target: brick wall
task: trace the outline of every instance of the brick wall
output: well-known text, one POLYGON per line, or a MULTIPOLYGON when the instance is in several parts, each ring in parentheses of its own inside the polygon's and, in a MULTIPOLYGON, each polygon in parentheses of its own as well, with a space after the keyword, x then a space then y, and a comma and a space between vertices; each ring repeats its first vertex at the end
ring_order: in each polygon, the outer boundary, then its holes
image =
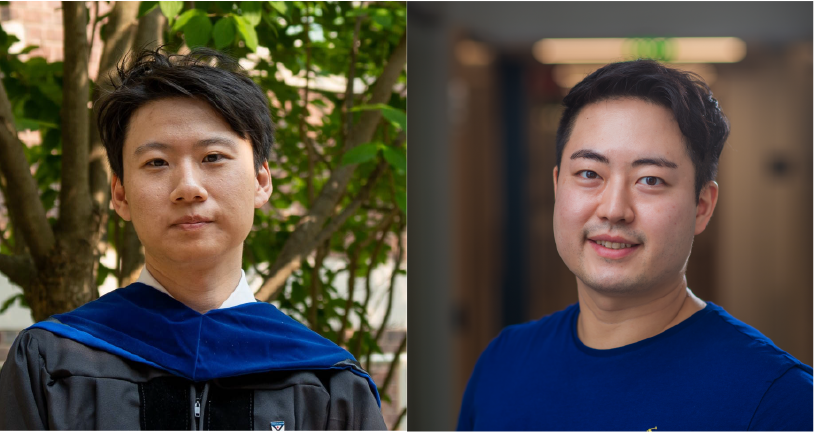
MULTIPOLYGON (((13 52, 18 52, 26 46, 34 45, 39 46, 23 58, 41 56, 50 62, 63 60, 63 30, 62 23, 61 2, 55 1, 32 2, 24 1, 11 1, 8 5, 0 7, 0 23, 5 31, 13 34, 19 38, 20 42, 11 48, 13 52)), ((94 33, 89 72, 94 79, 98 72, 98 64, 101 54, 102 42, 99 35, 101 26, 105 21, 100 22, 94 30, 92 23, 95 19, 96 13, 95 7, 91 7, 91 21, 88 27, 88 39, 94 33)), ((106 14, 111 7, 105 2, 96 2, 100 16, 106 14)))

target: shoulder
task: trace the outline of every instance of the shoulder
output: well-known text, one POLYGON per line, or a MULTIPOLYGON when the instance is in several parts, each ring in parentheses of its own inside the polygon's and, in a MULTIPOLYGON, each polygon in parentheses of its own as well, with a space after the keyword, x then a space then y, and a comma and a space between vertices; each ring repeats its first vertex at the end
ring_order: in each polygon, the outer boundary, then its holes
POLYGON ((529 362, 537 364, 546 357, 548 353, 561 353, 562 343, 570 338, 574 316, 578 311, 578 305, 574 304, 565 309, 531 322, 506 327, 490 343, 480 356, 467 384, 459 413, 458 430, 470 430, 474 428, 474 420, 481 407, 487 406, 493 409, 496 403, 494 389, 502 389, 506 387, 506 382, 523 378, 519 377, 521 373, 529 371, 529 362))
POLYGON ((811 367, 804 364, 780 348, 769 338, 753 327, 739 320, 720 307, 712 303, 708 303, 705 319, 706 324, 699 336, 699 344, 708 346, 724 358, 728 358, 737 363, 749 363, 766 373, 773 380, 784 374, 791 368, 796 367, 811 373, 811 367))
POLYGON ((9 352, 9 361, 14 355, 17 363, 26 362, 29 368, 36 366, 49 375, 57 373, 61 377, 73 376, 81 376, 91 378, 111 378, 124 379, 135 382, 142 382, 166 373, 144 364, 136 363, 111 353, 93 347, 42 328, 31 327, 22 331, 18 336, 9 352))
POLYGON ((553 341, 558 340, 571 334, 571 327, 575 314, 578 314, 578 304, 573 304, 565 309, 546 316, 538 320, 506 327, 500 333, 489 345, 484 352, 484 355, 498 355, 505 352, 510 353, 527 349, 529 345, 542 346, 553 341))
POLYGON ((41 355, 55 349, 64 344, 63 339, 49 331, 39 328, 32 328, 30 327, 21 331, 17 336, 9 352, 9 358, 16 352, 20 354, 24 353, 30 355, 34 354, 41 355))
POLYGON ((699 333, 700 345, 706 348, 707 355, 716 359, 725 369, 719 369, 720 374, 728 376, 734 387, 746 386, 738 392, 743 395, 751 395, 749 404, 754 408, 749 430, 812 430, 812 391, 814 387, 812 383, 812 368, 775 345, 773 341, 753 327, 737 319, 720 307, 710 303, 705 320, 706 324, 699 333))
POLYGON ((565 309, 546 316, 538 320, 506 327, 489 344, 480 356, 470 379, 470 383, 486 380, 500 379, 501 371, 511 373, 519 368, 525 368, 530 358, 539 359, 541 355, 544 359, 549 353, 560 353, 563 345, 570 337, 574 316, 578 311, 578 305, 574 304, 565 309))
POLYGON ((327 428, 332 429, 375 430, 387 430, 382 414, 378 399, 373 393, 377 391, 373 382, 349 370, 338 370, 331 375, 329 386, 331 398, 330 409, 331 413, 327 428))

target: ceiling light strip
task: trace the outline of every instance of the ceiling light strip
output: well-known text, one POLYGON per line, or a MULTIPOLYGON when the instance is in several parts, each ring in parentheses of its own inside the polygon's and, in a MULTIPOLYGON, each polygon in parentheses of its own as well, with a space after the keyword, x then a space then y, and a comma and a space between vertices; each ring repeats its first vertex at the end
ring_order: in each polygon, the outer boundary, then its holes
POLYGON ((559 39, 543 39, 534 44, 533 53, 536 59, 545 64, 599 64, 643 58, 651 58, 672 63, 734 63, 744 59, 746 52, 746 44, 737 37, 716 37, 700 38, 581 38, 559 39))

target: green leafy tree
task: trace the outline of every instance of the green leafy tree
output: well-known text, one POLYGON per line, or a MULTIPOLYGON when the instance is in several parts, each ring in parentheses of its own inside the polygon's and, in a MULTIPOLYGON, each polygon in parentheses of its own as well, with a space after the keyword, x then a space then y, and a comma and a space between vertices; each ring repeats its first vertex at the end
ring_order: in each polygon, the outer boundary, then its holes
MULTIPOLYGON (((0 190, 9 223, 0 228, 0 271, 23 292, 5 302, 4 309, 17 300, 30 308, 35 321, 75 308, 98 297, 98 285, 111 274, 123 286, 134 280, 144 258, 132 225, 120 219, 109 207, 109 168, 88 104, 110 85, 105 79, 128 50, 161 45, 179 53, 201 45, 225 51, 248 65, 249 74, 269 95, 277 142, 270 161, 275 189, 269 204, 256 211, 254 227, 244 246, 244 268, 264 282, 256 296, 263 301, 276 301, 282 309, 325 336, 343 345, 369 366, 371 355, 381 352, 379 345, 393 308, 393 288, 405 254, 406 206, 406 12, 404 2, 231 2, 144 2, 111 2, 109 14, 99 15, 99 3, 63 2, 64 62, 50 63, 38 56, 21 61, 35 46, 14 55, 8 51, 17 38, 0 31, 0 120, 0 190), (373 270, 389 261, 396 263, 390 274, 383 322, 375 326, 368 320, 373 270), (88 76, 90 44, 87 31, 101 34, 103 45, 96 83, 88 76), (28 147, 19 140, 18 130, 39 130, 42 144, 28 147), (118 260, 112 269, 100 264, 100 258, 110 246, 116 249, 118 260), (339 286, 339 274, 346 274, 346 286, 339 286)), ((379 384, 385 396, 399 354, 407 347, 404 337, 385 380, 379 384)))

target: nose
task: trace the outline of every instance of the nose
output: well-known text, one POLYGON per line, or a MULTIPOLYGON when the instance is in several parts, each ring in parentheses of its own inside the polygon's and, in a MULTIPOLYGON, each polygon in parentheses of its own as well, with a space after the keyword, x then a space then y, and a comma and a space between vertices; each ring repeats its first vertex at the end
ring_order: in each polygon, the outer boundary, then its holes
POLYGON ((602 193, 601 200, 595 214, 601 219, 606 220, 612 224, 621 223, 632 223, 635 217, 635 213, 630 198, 630 192, 623 181, 620 178, 618 181, 610 182, 602 193))
POLYGON ((204 201, 209 197, 206 189, 203 185, 201 181, 199 170, 191 164, 180 164, 176 170, 175 187, 171 193, 171 201, 176 202, 200 202, 204 201))

